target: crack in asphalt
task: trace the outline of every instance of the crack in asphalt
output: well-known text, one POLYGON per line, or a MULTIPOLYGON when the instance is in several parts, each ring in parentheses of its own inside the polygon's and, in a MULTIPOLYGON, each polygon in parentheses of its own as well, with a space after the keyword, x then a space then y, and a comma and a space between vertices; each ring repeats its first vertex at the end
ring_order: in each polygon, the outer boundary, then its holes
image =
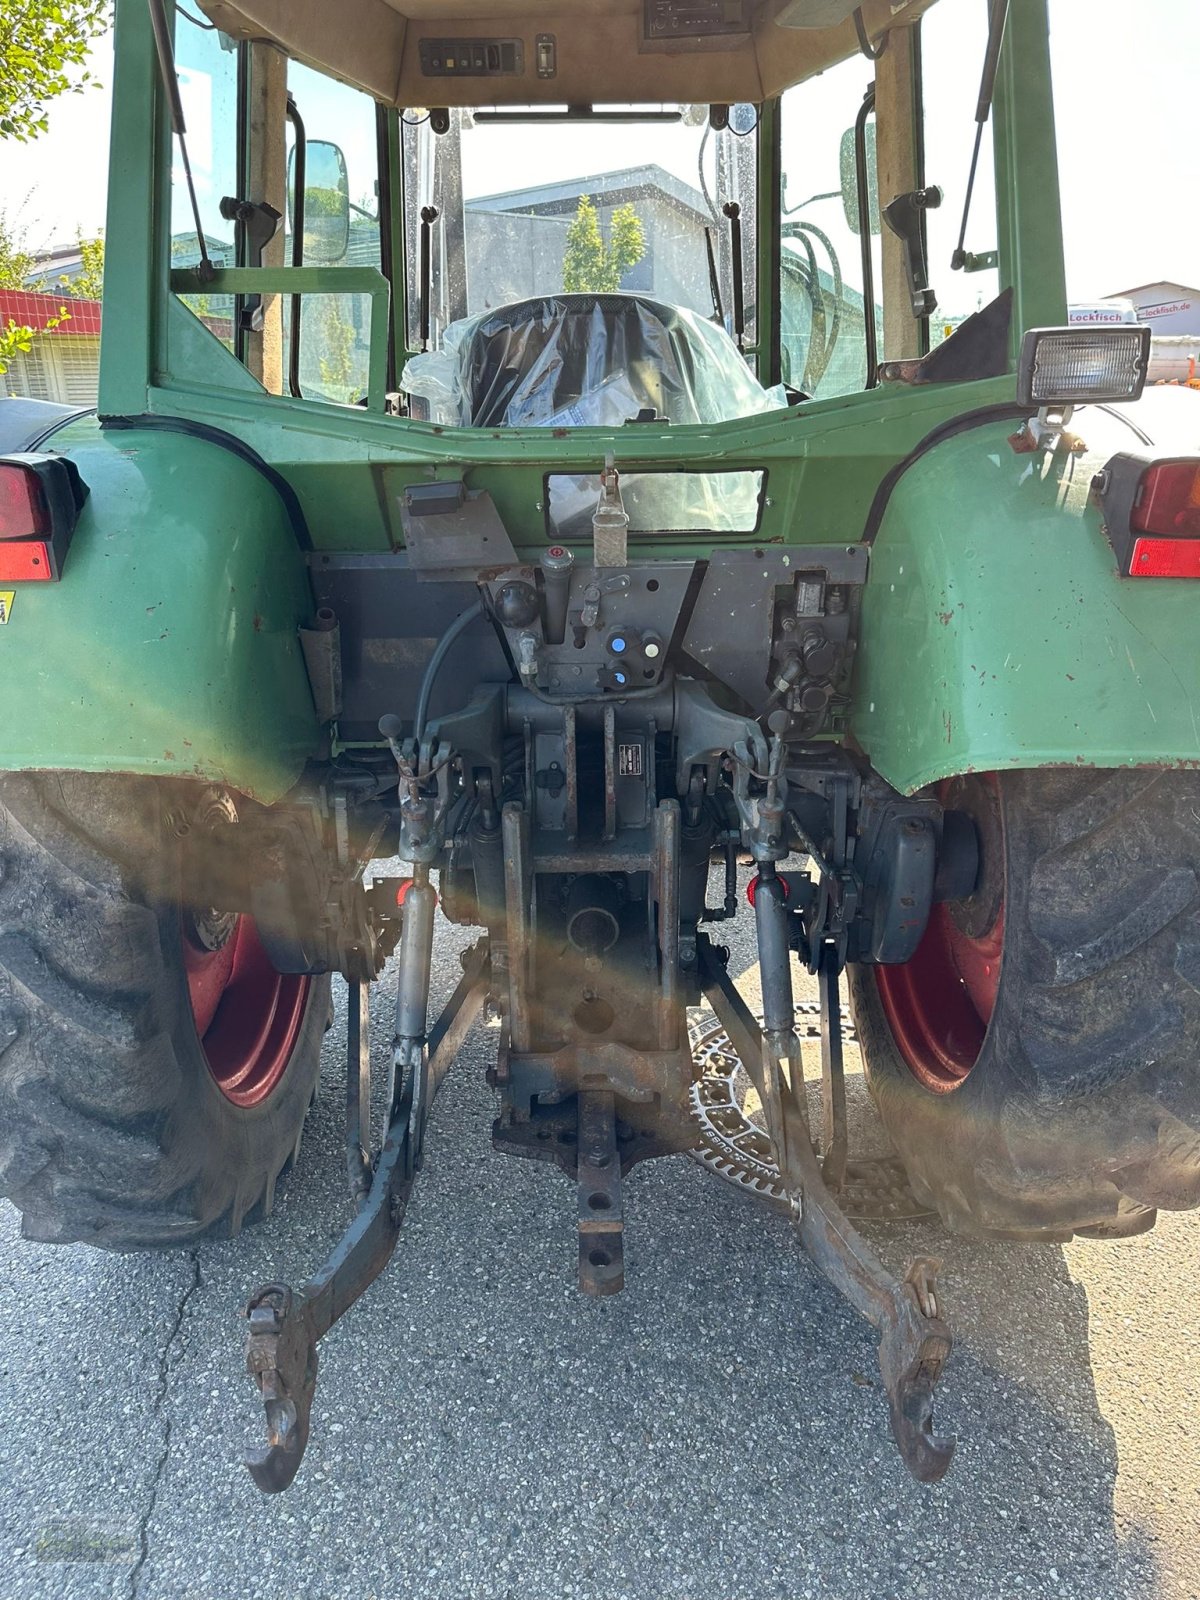
POLYGON ((201 1270, 198 1250, 192 1249, 187 1252, 192 1268, 192 1275, 179 1300, 172 1325, 159 1355, 156 1391, 152 1406, 152 1416, 162 1419, 162 1441, 151 1480, 146 1504, 138 1522, 139 1553, 130 1573, 129 1600, 137 1600, 142 1572, 149 1555, 149 1527, 155 1511, 159 1490, 171 1449, 172 1423, 169 1412, 163 1413, 169 1387, 172 1350, 181 1334, 189 1302, 201 1286, 201 1270))

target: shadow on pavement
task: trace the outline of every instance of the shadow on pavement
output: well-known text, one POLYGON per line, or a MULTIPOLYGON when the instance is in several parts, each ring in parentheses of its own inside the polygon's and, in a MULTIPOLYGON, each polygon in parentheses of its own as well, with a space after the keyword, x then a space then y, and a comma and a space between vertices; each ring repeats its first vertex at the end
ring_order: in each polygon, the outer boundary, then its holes
MULTIPOLYGON (((1115 1599, 1156 1594, 1154 1562, 1140 1538, 1118 1539, 1113 1523, 1114 1436, 1097 1409, 1089 1361, 1087 1301, 1058 1248, 967 1244, 923 1222, 871 1233, 890 1264, 922 1251, 943 1257, 943 1300, 959 1341, 941 1386, 939 1426, 960 1436, 949 1478, 929 1489, 908 1479, 891 1445, 871 1334, 805 1262, 783 1221, 680 1157, 636 1169, 627 1186, 627 1291, 609 1301, 585 1301, 574 1289, 573 1189, 553 1170, 491 1153, 492 1101, 482 1076, 495 1036, 474 1032, 439 1101, 405 1235, 390 1269, 323 1345, 312 1442, 295 1488, 277 1500, 260 1497, 239 1462, 242 1447, 258 1440, 262 1413, 241 1364, 240 1304, 264 1278, 303 1279, 343 1227, 340 1035, 335 1027, 304 1153, 265 1225, 197 1252, 199 1276, 179 1257, 112 1260, 3 1240, 0 1286, 23 1280, 5 1318, 2 1405, 5 1461, 25 1464, 0 1485, 0 1590, 6 1597, 127 1594, 176 1600, 257 1595, 634 1600, 801 1600, 802 1596, 1115 1599), (101 1529, 133 1526, 142 1551, 87 1560, 37 1559, 38 1532, 59 1507, 101 1529), (93 1367, 83 1379, 71 1357, 86 1345, 93 1367), (85 1383, 104 1392, 76 1403, 85 1383)), ((376 1059, 386 1059, 387 1018, 379 1018, 376 1059)))

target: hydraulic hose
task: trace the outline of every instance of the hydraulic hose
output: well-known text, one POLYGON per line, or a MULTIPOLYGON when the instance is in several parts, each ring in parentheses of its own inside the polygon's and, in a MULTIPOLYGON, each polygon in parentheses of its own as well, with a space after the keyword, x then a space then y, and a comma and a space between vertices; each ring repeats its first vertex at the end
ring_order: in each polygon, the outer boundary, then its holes
POLYGON ((486 614, 482 602, 477 600, 456 618, 448 627, 438 642, 427 664, 419 690, 414 720, 414 735, 419 748, 424 736, 429 704, 437 676, 446 657, 457 640, 470 624, 486 614))

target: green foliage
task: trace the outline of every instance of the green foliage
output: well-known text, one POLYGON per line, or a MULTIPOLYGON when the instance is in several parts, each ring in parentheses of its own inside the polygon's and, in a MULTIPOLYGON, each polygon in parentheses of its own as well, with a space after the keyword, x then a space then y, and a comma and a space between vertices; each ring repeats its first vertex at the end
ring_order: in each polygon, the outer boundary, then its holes
POLYGON ((563 270, 563 288, 565 292, 605 293, 618 291, 625 273, 642 259, 645 253, 645 237, 642 223, 631 205, 623 204, 615 209, 612 216, 609 242, 604 242, 596 208, 589 196, 581 195, 576 214, 567 231, 563 270))
MULTIPOLYGON (((34 267, 34 257, 27 247, 24 228, 4 211, 0 209, 0 288, 21 290, 34 267)), ((36 339, 52 331, 71 317, 65 306, 60 306, 58 315, 50 317, 41 328, 19 323, 9 318, 6 326, 0 323, 0 375, 7 372, 13 359, 31 350, 36 339)), ((0 36, 6 24, 0 18, 0 36)))
POLYGON ((589 196, 583 195, 579 200, 576 214, 567 231, 563 270, 563 287, 565 292, 600 291, 599 280, 605 273, 605 246, 600 230, 596 209, 589 196))
POLYGON ((104 256, 104 240, 101 235, 89 240, 79 233, 77 239, 81 257, 81 271, 72 281, 64 277, 59 280, 62 287, 76 298, 92 300, 101 300, 103 292, 104 256))
POLYGON ((26 247, 26 234, 23 226, 4 210, 0 208, 0 289, 23 289, 25 280, 33 269, 34 257, 26 247))
POLYGON ((48 128, 47 103, 68 91, 76 93, 97 82, 85 66, 91 42, 105 32, 109 24, 109 0, 4 0, 0 7, 0 137, 27 143, 48 128))
POLYGON ((642 223, 631 205, 626 204, 617 207, 612 215, 609 255, 610 264, 616 279, 613 287, 618 288, 624 273, 641 261, 645 253, 645 237, 642 223))
MULTIPOLYGON (((318 348, 318 363, 321 383, 329 392, 329 397, 347 403, 357 398, 353 352, 356 330, 343 313, 341 296, 326 296, 321 299, 321 311, 314 337, 318 348)), ((307 325, 302 323, 302 340, 307 325)))
POLYGON ((43 327, 37 328, 26 325, 20 325, 10 318, 6 327, 0 326, 0 375, 6 373, 13 358, 19 354, 28 354, 36 339, 51 332, 64 322, 70 320, 70 315, 65 306, 60 306, 58 315, 48 318, 43 327))

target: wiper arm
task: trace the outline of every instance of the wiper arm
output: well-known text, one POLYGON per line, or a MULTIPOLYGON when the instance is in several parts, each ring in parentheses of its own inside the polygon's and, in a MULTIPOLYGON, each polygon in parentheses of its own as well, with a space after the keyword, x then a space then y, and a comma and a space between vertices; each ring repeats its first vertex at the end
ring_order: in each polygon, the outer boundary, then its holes
POLYGON ((712 230, 706 227, 704 231, 709 277, 710 291, 712 299, 715 324, 724 328, 724 315, 721 295, 720 282, 712 230))
POLYGON ((743 351, 745 326, 744 301, 743 246, 741 207, 737 202, 726 202, 722 209, 730 224, 732 267, 733 315, 734 332, 739 352, 743 351))
POLYGON ((1010 0, 991 0, 989 19, 989 30, 976 113, 976 131, 958 242, 951 260, 951 270, 970 269, 974 260, 965 250, 965 238, 982 140, 983 130, 988 120, 993 101, 1000 54, 1004 36, 1010 0))

